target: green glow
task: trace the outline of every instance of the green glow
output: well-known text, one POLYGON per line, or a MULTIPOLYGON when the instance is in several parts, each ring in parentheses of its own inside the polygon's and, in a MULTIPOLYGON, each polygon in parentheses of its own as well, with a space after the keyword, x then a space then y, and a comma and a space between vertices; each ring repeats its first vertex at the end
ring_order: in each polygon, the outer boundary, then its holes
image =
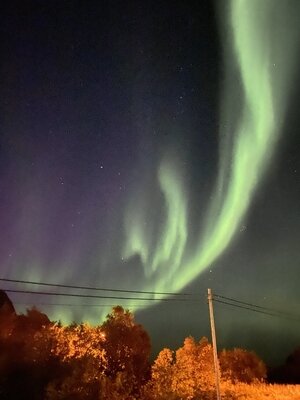
POLYGON ((199 258, 199 263, 202 268, 210 264, 229 244, 249 206, 255 188, 265 168, 277 134, 277 130, 272 99, 272 85, 271 81, 272 65, 268 55, 269 42, 262 40, 263 34, 262 30, 266 23, 267 2, 258 2, 254 0, 253 3, 234 0, 232 4, 231 20, 233 32, 234 48, 240 71, 244 95, 244 103, 242 112, 235 135, 234 146, 232 150, 232 162, 230 180, 220 213, 214 222, 214 229, 205 237, 204 248, 199 258))
POLYGON ((161 189, 164 195, 167 208, 167 215, 164 230, 156 251, 152 263, 152 270, 156 271, 159 266, 163 266, 167 267, 172 263, 172 273, 180 266, 186 242, 187 236, 186 196, 184 194, 174 170, 171 165, 172 164, 163 163, 160 168, 159 173, 159 181, 161 189))
MULTIPOLYGON (((176 163, 162 164, 159 170, 159 183, 165 199, 167 210, 165 225, 155 248, 147 239, 143 231, 139 212, 132 214, 133 224, 127 224, 127 257, 138 252, 150 277, 153 272, 159 271, 154 280, 149 280, 144 286, 158 290, 180 290, 215 261, 227 248, 238 231, 246 215, 256 190, 266 172, 281 132, 293 64, 299 29, 294 13, 293 7, 287 7, 285 1, 263 0, 233 0, 226 3, 228 7, 229 33, 226 19, 226 35, 225 56, 234 58, 225 62, 225 84, 221 106, 220 138, 224 138, 220 148, 220 162, 216 187, 209 205, 206 220, 198 223, 203 227, 198 247, 193 254, 187 254, 188 232, 188 206, 186 193, 179 177, 176 163)), ((295 1, 294 6, 299 7, 295 1)))
MULTIPOLYGON (((232 49, 235 56, 242 86, 243 97, 237 99, 236 90, 233 84, 237 85, 238 77, 228 79, 229 85, 227 85, 222 106, 225 110, 231 110, 231 115, 224 113, 227 119, 220 126, 232 125, 228 118, 235 120, 238 110, 233 106, 239 102, 242 103, 240 112, 235 131, 230 133, 233 137, 231 149, 225 146, 220 149, 220 168, 217 186, 214 195, 215 200, 211 205, 208 213, 209 217, 197 252, 184 267, 182 278, 176 286, 178 290, 215 261, 228 246, 237 232, 247 212, 256 189, 266 170, 272 156, 281 126, 287 101, 286 97, 291 72, 292 62, 295 58, 293 51, 295 44, 296 33, 293 29, 281 32, 275 24, 280 24, 289 12, 283 2, 252 0, 232 0, 230 4, 229 15, 232 32, 232 49), (224 177, 228 177, 224 188, 224 177), (223 166, 227 166, 227 171, 222 170, 223 166)), ((221 137, 227 133, 221 131, 221 137)), ((227 75, 233 74, 229 69, 227 75)))
POLYGON ((158 268, 168 268, 164 270, 165 277, 168 275, 168 271, 172 274, 181 264, 183 254, 187 237, 187 233, 186 200, 183 189, 178 178, 178 174, 171 163, 164 161, 159 168, 158 179, 160 187, 165 203, 165 216, 162 229, 156 233, 155 241, 152 242, 152 249, 149 238, 153 233, 151 224, 143 224, 143 220, 146 220, 147 208, 152 207, 154 205, 144 199, 137 199, 128 211, 125 221, 126 237, 126 242, 123 254, 123 257, 128 258, 138 253, 145 268, 145 274, 149 277, 154 274, 158 268), (168 269, 171 262, 172 270, 168 269))
POLYGON ((144 245, 146 242, 145 235, 145 231, 146 227, 140 221, 139 215, 135 216, 130 213, 128 213, 127 221, 126 226, 128 239, 125 246, 123 253, 123 258, 129 258, 135 254, 139 254, 144 265, 148 263, 149 252, 148 247, 144 245))

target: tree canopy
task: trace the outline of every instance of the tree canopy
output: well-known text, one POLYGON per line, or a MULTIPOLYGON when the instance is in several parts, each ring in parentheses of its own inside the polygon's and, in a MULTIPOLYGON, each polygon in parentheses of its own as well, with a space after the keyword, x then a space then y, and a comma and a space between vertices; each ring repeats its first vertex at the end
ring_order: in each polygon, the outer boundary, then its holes
MULTIPOLYGON (((50 321, 47 315, 34 308, 30 309, 24 314, 18 315, 11 306, 0 310, 0 400, 86 400, 207 400, 215 397, 215 382, 212 346, 205 337, 198 341, 191 336, 185 338, 182 346, 176 350, 165 348, 158 355, 151 366, 149 361, 151 348, 150 337, 142 326, 136 322, 133 313, 117 305, 107 316, 104 322, 96 326, 92 326, 86 323, 66 325, 50 321)), ((222 380, 220 385, 231 389, 240 385, 256 384, 266 379, 266 367, 262 360, 253 352, 237 348, 231 350, 223 350, 218 354, 222 380)), ((273 381, 283 378, 283 382, 299 383, 299 370, 300 350, 296 349, 287 359, 286 364, 272 372, 273 381)))

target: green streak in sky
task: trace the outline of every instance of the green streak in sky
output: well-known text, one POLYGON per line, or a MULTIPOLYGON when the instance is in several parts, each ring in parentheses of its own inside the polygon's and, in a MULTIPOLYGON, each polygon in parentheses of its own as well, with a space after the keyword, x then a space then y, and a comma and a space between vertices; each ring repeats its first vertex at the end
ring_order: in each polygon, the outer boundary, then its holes
POLYGON ((233 44, 242 83, 244 96, 242 110, 234 137, 232 153, 226 156, 232 157, 232 161, 229 182, 227 192, 222 200, 222 206, 219 216, 213 218, 213 228, 204 239, 204 246, 199 258, 199 264, 203 269, 216 259, 227 247, 237 230, 249 206, 255 189, 266 168, 278 131, 278 127, 274 112, 272 85, 272 70, 274 66, 269 55, 269 49, 271 37, 264 37, 264 30, 268 25, 268 2, 255 1, 232 0, 231 22, 233 33, 233 44))
POLYGON ((255 192, 266 171, 277 142, 286 107, 288 87, 294 54, 296 34, 298 30, 288 29, 286 23, 294 23, 291 10, 284 1, 260 0, 231 0, 228 14, 231 30, 230 42, 231 48, 225 48, 225 53, 234 54, 237 68, 226 70, 227 79, 222 106, 224 110, 225 120, 221 121, 221 127, 236 125, 232 132, 220 131, 220 137, 231 135, 231 146, 220 147, 220 167, 217 186, 214 195, 214 200, 210 206, 204 232, 197 252, 184 267, 182 278, 177 285, 177 291, 193 279, 198 274, 209 266, 226 250, 241 226, 248 210, 255 192), (236 92, 240 81, 241 88, 236 92), (227 176, 227 180, 224 186, 224 181, 227 176))
MULTIPOLYGON (((126 226, 127 235, 126 258, 138 252, 144 265, 145 270, 153 272, 160 271, 155 277, 154 286, 156 290, 180 290, 214 262, 228 247, 239 230, 250 206, 254 195, 265 174, 276 146, 282 128, 293 64, 299 31, 297 19, 299 12, 299 2, 279 0, 232 0, 225 3, 227 7, 224 26, 226 31, 224 48, 226 57, 232 57, 231 61, 225 60, 225 83, 221 105, 221 128, 220 165, 212 203, 208 205, 207 220, 198 222, 203 228, 198 247, 193 254, 187 254, 188 233, 187 196, 183 189, 176 164, 162 164, 159 170, 159 183, 164 196, 167 210, 164 228, 155 246, 146 238, 141 222, 141 212, 133 213, 126 226)), ((144 285, 153 289, 153 279, 144 285)))
POLYGON ((158 267, 164 269, 164 275, 167 276, 175 271, 180 266, 187 238, 187 232, 186 197, 177 174, 171 163, 163 161, 159 169, 158 178, 160 189, 163 196, 164 204, 164 215, 163 222, 154 234, 153 231, 151 221, 143 225, 143 221, 147 220, 147 209, 154 206, 150 201, 150 194, 148 200, 142 199, 140 205, 138 200, 129 209, 125 220, 126 238, 126 242, 122 257, 129 258, 138 253, 145 268, 145 274, 149 277, 157 272, 158 267), (151 248, 149 239, 147 240, 150 236, 155 236, 155 240, 153 240, 153 247, 151 248), (172 265, 172 270, 168 269, 170 264, 172 265))
POLYGON ((171 263, 173 271, 177 270, 181 263, 187 237, 187 225, 186 202, 186 198, 174 170, 170 164, 165 163, 161 165, 159 172, 159 183, 164 196, 167 208, 167 215, 164 229, 152 262, 152 270, 156 271, 158 267, 163 266, 168 268, 171 263))
POLYGON ((137 254, 140 256, 143 265, 147 265, 149 256, 148 246, 145 245, 147 242, 145 238, 145 232, 146 226, 142 226, 144 225, 139 214, 137 209, 134 216, 134 211, 130 210, 128 213, 125 224, 127 239, 125 247, 123 251, 123 258, 129 258, 137 254))

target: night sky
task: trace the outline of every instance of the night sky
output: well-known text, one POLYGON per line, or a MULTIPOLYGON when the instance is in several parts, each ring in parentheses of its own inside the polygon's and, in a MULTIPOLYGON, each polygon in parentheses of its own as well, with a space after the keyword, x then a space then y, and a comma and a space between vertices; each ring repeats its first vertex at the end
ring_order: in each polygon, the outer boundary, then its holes
POLYGON ((255 350, 268 362, 277 363, 300 343, 300 270, 299 233, 300 229, 299 84, 300 4, 297 0, 167 1, 33 1, 5 2, 0 11, 2 44, 1 70, 0 179, 0 278, 133 291, 194 293, 190 296, 93 291, 1 282, 1 289, 70 293, 133 298, 126 300, 8 293, 20 313, 34 304, 55 320, 99 323, 115 303, 131 308, 150 334, 155 352, 165 346, 177 348, 189 333, 197 338, 210 335, 206 294, 208 286, 219 295, 299 316, 297 321, 215 303, 215 315, 219 348, 237 346, 255 350), (153 300, 138 300, 142 296, 153 300))

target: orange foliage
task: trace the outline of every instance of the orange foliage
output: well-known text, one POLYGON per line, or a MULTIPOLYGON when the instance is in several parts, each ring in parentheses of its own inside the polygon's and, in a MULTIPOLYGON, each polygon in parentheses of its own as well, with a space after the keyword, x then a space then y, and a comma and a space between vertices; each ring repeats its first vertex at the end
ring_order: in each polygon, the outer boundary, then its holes
POLYGON ((221 390, 222 400, 300 400, 300 385, 276 385, 261 383, 255 383, 249 384, 243 383, 239 383, 233 384, 228 381, 221 383, 221 390))
POLYGON ((106 352, 108 364, 107 375, 111 377, 115 377, 125 372, 133 378, 131 384, 136 385, 141 385, 150 368, 149 363, 149 358, 151 345, 149 336, 143 327, 135 322, 133 314, 119 306, 113 308, 112 313, 107 316, 107 320, 103 323, 102 328, 105 335, 106 339, 103 345, 106 352))
POLYGON ((103 345, 105 341, 105 334, 100 326, 93 327, 88 324, 72 325, 63 327, 56 324, 50 327, 50 333, 55 338, 56 344, 52 351, 55 354, 61 357, 64 362, 73 358, 80 359, 89 356, 97 359, 100 365, 105 365, 106 362, 104 346, 103 345))
MULTIPOLYGON (((154 399, 161 399, 165 397, 171 398, 173 391, 172 384, 174 372, 174 357, 173 353, 170 349, 166 348, 159 353, 157 358, 154 362, 152 368, 151 391, 154 399)), ((149 387, 150 390, 150 384, 149 387)))
POLYGON ((213 389, 214 382, 213 359, 212 347, 208 342, 206 338, 201 339, 198 343, 191 336, 185 339, 183 347, 179 348, 176 352, 174 356, 171 350, 165 349, 160 352, 152 368, 152 377, 148 387, 152 394, 152 399, 169 399, 174 398, 193 399, 202 396, 204 393, 209 392, 213 389))
POLYGON ((176 351, 175 375, 174 376, 173 387, 180 397, 184 397, 188 399, 192 399, 204 392, 208 391, 213 387, 214 383, 213 355, 212 348, 207 339, 203 337, 197 344, 192 336, 185 339, 183 347, 176 351))
POLYGON ((256 380, 261 381, 265 379, 267 371, 264 362, 253 352, 244 349, 236 348, 232 350, 222 350, 219 355, 219 359, 222 377, 223 379, 228 380, 232 382, 241 382, 250 383, 256 381, 256 380))

